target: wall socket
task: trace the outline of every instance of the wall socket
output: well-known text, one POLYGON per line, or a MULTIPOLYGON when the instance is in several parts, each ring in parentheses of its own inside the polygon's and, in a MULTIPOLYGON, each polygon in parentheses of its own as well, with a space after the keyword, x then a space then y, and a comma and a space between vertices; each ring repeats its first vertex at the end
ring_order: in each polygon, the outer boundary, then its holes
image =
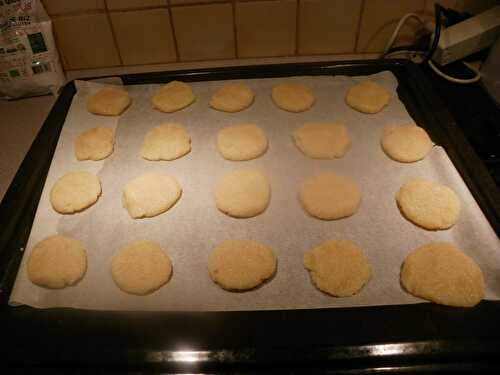
POLYGON ((442 30, 437 48, 431 59, 442 66, 464 58, 487 47, 495 42, 500 32, 500 4, 486 11, 457 24, 442 30))

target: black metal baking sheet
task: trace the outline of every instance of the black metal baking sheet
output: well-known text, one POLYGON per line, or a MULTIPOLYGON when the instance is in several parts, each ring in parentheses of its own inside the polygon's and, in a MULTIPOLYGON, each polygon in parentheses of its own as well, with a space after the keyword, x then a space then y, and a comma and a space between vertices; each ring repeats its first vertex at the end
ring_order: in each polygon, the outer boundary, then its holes
MULTIPOLYGON (((0 348, 5 365, 14 366, 69 367, 115 367, 132 369, 145 368, 178 371, 228 371, 253 373, 258 370, 316 372, 336 369, 350 373, 366 373, 366 369, 430 372, 455 370, 481 372, 495 370, 500 364, 500 302, 484 301, 472 309, 454 308, 426 303, 414 305, 286 311, 195 313, 107 312, 64 309, 36 309, 25 306, 12 308, 7 305, 8 299, 30 231, 37 205, 66 114, 76 91, 73 82, 65 87, 30 149, 0 206, 0 321, 2 325, 0 348)), ((367 61, 312 63, 237 67, 129 75, 121 77, 126 85, 168 82, 174 79, 193 81, 314 75, 363 75, 390 70, 398 79, 398 95, 415 121, 426 128, 435 142, 443 146, 496 232, 500 234, 500 194, 491 177, 460 131, 418 67, 412 63, 398 60, 384 61, 367 61)))

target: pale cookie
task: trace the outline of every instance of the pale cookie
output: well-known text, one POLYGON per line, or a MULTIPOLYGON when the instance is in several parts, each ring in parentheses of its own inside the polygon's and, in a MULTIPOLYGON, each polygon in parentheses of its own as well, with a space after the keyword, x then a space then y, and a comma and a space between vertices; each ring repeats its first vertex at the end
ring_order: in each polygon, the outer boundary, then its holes
POLYGON ((308 123, 293 132, 293 137, 296 145, 306 156, 318 159, 331 159, 343 157, 350 147, 351 143, 346 127, 344 125, 332 123, 308 123))
POLYGON ((440 304, 461 307, 472 307, 479 303, 484 296, 485 285, 483 275, 481 270, 474 260, 449 243, 441 242, 427 244, 412 251, 406 258, 402 266, 400 276, 402 285, 406 291, 415 296, 440 304))
POLYGON ((40 286, 55 289, 59 289, 76 284, 84 276, 87 266, 87 261, 86 252, 82 243, 75 239, 68 237, 58 235, 54 235, 46 238, 35 245, 30 254, 27 264, 27 273, 31 282, 40 286))
POLYGON ((58 179, 54 185, 50 193, 50 201, 55 211, 62 214, 70 214, 84 210, 94 204, 98 199, 101 194, 101 184, 97 176, 88 172, 70 172, 58 179))
POLYGON ((343 218, 353 215, 357 210, 360 204, 361 198, 361 192, 354 180, 350 177, 337 175, 333 173, 324 173, 307 179, 303 184, 300 191, 299 196, 300 201, 303 207, 311 216, 325 220, 331 220, 343 218))
POLYGON ((127 209, 130 215, 133 219, 148 217, 153 217, 165 212, 173 206, 180 198, 182 190, 176 179, 167 175, 155 173, 147 173, 130 181, 124 189, 122 199, 123 207, 127 209))
POLYGON ((97 127, 88 130, 80 134, 75 141, 75 155, 78 160, 91 160, 95 161, 104 159, 112 154, 114 145, 114 132, 112 129, 103 127, 97 127))
POLYGON ((253 159, 258 157, 265 153, 268 147, 268 140, 263 130, 254 124, 240 124, 242 125, 237 125, 226 127, 219 131, 217 139, 217 147, 222 156, 226 159, 236 161, 241 161, 253 159))
POLYGON ((130 105, 131 101, 129 97, 128 92, 123 89, 109 87, 105 87, 93 95, 88 97, 87 102, 87 110, 92 113, 100 115, 114 116, 119 115, 130 105))
POLYGON ((277 260, 271 248, 257 242, 248 240, 227 240, 218 245, 209 256, 208 265, 209 274, 212 279, 223 288, 229 290, 241 291, 255 288, 274 275, 277 267, 277 260))
POLYGON ((302 112, 311 108, 315 102, 315 98, 311 91, 305 86, 298 84, 285 84, 276 85, 272 90, 272 98, 274 103, 281 109, 291 112, 302 112))
POLYGON ((238 218, 247 218, 255 216, 263 212, 268 207, 270 199, 270 187, 267 178, 260 172, 256 170, 246 169, 232 172, 224 176, 218 183, 215 189, 215 199, 217 208, 224 213, 230 216, 238 218))
POLYGON ((396 198, 397 204, 404 217, 415 224, 423 228, 430 230, 434 230, 447 229, 454 225, 458 220, 461 208, 460 200, 454 191, 447 187, 424 179, 416 179, 403 185, 397 193, 396 198))
POLYGON ((345 100, 348 105, 359 112, 371 114, 378 113, 389 103, 391 96, 381 85, 369 80, 365 80, 349 89, 346 95, 345 100))
POLYGON ((167 123, 154 128, 147 133, 144 140, 141 151, 141 156, 145 159, 153 161, 164 160, 174 160, 190 152, 191 148, 191 139, 188 133, 182 125, 174 123, 167 123))
POLYGON ((153 108, 157 109, 163 112, 171 113, 182 109, 188 106, 194 102, 195 97, 190 86, 184 82, 172 81, 160 88, 152 98, 153 108))
POLYGON ((323 243, 304 254, 304 262, 305 268, 309 270, 311 278, 315 286, 320 290, 336 297, 347 297, 358 293, 371 277, 371 268, 368 260, 361 250, 353 242, 346 240, 332 240, 323 243))
POLYGON ((130 294, 139 295, 147 295, 157 290, 169 281, 172 273, 172 266, 170 258, 163 252, 158 244, 152 241, 136 241, 121 249, 113 258, 111 264, 111 271, 112 277, 117 286, 123 291, 130 294))
POLYGON ((223 86, 214 93, 209 103, 211 107, 217 110, 231 113, 238 112, 248 107, 253 103, 255 95, 251 89, 246 85, 242 83, 234 83, 223 86))
POLYGON ((401 162, 409 163, 423 159, 430 151, 433 145, 431 140, 427 133, 423 128, 414 125, 397 126, 389 126, 385 127, 381 142, 382 148, 387 155, 392 159, 401 162))

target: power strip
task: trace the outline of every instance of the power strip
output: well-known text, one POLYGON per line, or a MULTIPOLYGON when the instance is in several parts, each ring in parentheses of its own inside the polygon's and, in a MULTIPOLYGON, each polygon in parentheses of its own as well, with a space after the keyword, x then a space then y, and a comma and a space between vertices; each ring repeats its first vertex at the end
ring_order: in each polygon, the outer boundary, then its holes
POLYGON ((464 58, 489 46, 494 43, 500 33, 500 4, 486 11, 457 24, 442 30, 437 48, 431 59, 442 66, 464 58))

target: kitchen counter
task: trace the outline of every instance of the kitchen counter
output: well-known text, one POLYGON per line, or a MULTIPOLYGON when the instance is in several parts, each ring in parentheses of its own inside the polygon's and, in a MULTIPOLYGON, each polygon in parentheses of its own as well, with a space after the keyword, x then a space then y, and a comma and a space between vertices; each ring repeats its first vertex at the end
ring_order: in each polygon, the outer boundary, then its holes
POLYGON ((2 123, 0 127, 0 200, 3 198, 25 155, 38 132, 56 99, 53 95, 42 96, 11 101, 0 101, 0 114, 2 123))

